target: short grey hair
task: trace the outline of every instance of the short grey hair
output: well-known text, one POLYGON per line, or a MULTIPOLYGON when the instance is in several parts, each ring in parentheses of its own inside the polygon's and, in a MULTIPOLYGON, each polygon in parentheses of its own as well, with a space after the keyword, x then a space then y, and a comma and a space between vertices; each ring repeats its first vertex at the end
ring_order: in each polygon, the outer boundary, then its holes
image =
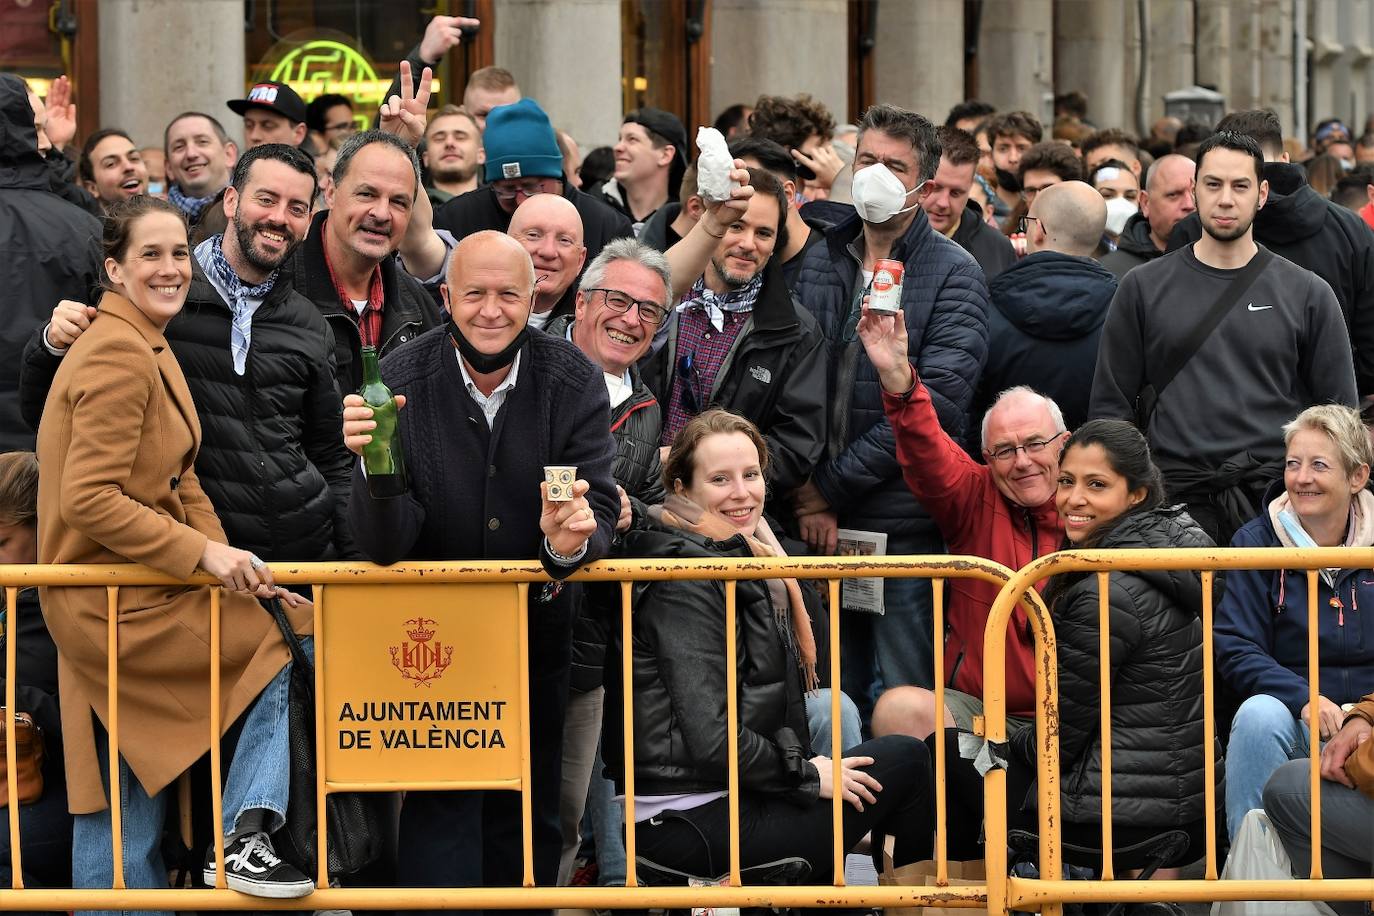
POLYGON ((351 164, 352 159, 365 147, 377 143, 388 145, 405 155, 412 166, 416 179, 416 194, 420 193, 421 168, 418 156, 414 148, 394 134, 374 129, 357 133, 349 137, 339 146, 332 174, 335 186, 342 184, 351 164))
POLYGON ((1014 398, 1023 398, 1038 399, 1046 408, 1054 425, 1053 434, 1066 432, 1067 428, 1061 410, 1054 400, 1026 385, 1019 385, 1004 390, 998 394, 993 403, 983 415, 981 426, 981 437, 984 447, 987 447, 989 421, 993 412, 1007 400, 1014 398))
POLYGON ((671 271, 667 260, 663 253, 631 237, 617 238, 606 244, 596 258, 586 267, 579 285, 579 290, 584 291, 595 288, 601 288, 607 268, 612 262, 627 261, 635 263, 653 272, 663 281, 665 289, 665 299, 663 306, 667 308, 672 295, 671 271))

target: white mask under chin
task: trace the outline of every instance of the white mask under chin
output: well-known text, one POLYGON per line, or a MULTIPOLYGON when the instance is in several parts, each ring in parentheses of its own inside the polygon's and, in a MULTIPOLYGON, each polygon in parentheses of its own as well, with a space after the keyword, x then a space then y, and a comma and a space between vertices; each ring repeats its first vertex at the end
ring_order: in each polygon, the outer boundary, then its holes
POLYGON ((919 204, 903 206, 909 196, 920 191, 925 182, 920 183, 912 189, 907 189, 896 175, 882 163, 875 163, 856 172, 852 180, 851 194, 855 210, 864 222, 872 224, 881 224, 898 215, 915 209, 919 204))

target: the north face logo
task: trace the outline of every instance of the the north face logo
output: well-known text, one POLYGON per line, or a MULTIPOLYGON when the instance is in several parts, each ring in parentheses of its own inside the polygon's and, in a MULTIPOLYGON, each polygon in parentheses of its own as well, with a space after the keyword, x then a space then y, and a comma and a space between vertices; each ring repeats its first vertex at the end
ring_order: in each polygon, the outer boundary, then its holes
POLYGON ((249 92, 248 101, 270 104, 275 104, 278 93, 279 87, 271 85, 257 85, 249 92))
POLYGON ((749 369, 750 375, 763 384, 771 384, 771 372, 767 367, 754 366, 749 369))
POLYGON ((502 166, 502 174, 503 178, 508 179, 518 178, 522 177, 520 164, 516 161, 511 163, 504 163, 502 166))

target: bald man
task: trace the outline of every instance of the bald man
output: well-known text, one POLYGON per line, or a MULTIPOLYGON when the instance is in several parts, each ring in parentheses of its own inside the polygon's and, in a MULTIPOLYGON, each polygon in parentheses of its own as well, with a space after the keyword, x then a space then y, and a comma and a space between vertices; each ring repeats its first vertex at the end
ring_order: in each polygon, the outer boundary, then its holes
POLYGON ((1024 384, 1046 395, 1058 404, 1070 431, 1087 418, 1099 336, 1118 282, 1112 273, 1090 257, 1103 235, 1107 208, 1099 192, 1084 182, 1071 180, 1043 190, 1030 205, 1027 218, 1027 255, 990 282, 989 355, 970 417, 979 419, 1002 391, 1024 384))
MULTIPOLYGON (((534 876, 539 885, 555 884, 562 841, 558 814, 563 726, 568 690, 572 621, 580 586, 561 582, 581 565, 606 555, 621 506, 611 471, 616 448, 610 432, 608 391, 602 371, 567 340, 527 330, 536 279, 532 261, 520 243, 504 234, 487 230, 464 238, 455 248, 442 292, 452 318, 448 324, 426 332, 382 360, 382 377, 404 403, 397 422, 406 458, 409 493, 381 500, 370 496, 360 462, 355 469, 350 512, 359 547, 368 558, 383 565, 405 560, 537 560, 554 582, 530 588, 529 624, 534 876), (553 503, 544 497, 543 467, 551 464, 577 467, 572 501, 553 503)), ((522 876, 520 795, 512 792, 435 792, 410 794, 401 810, 399 885, 403 886, 519 886, 522 876)), ((359 455, 375 424, 360 397, 345 398, 344 443, 359 455)))
POLYGON ((572 314, 576 304, 575 286, 586 260, 586 251, 582 219, 575 206, 565 198, 557 195, 541 194, 526 198, 513 215, 507 234, 520 243, 532 260, 537 279, 535 299, 529 319, 529 326, 543 330, 552 318, 572 314))
POLYGON ((1195 187, 1195 163, 1183 155, 1171 154, 1160 158, 1149 169, 1139 196, 1140 213, 1130 216, 1119 237, 1116 250, 1104 256, 1100 262, 1119 279, 1132 268, 1161 256, 1167 249, 1170 235, 1178 223, 1196 210, 1195 187))

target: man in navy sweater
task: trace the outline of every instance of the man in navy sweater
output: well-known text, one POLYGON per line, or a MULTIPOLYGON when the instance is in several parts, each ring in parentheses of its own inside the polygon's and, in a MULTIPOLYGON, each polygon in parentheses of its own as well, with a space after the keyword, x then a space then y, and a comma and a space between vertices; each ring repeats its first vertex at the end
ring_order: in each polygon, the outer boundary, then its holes
MULTIPOLYGON (((538 885, 554 885, 561 847, 558 805, 563 718, 568 694, 572 623, 577 587, 559 583, 581 565, 601 558, 608 550, 621 505, 611 471, 616 449, 610 433, 609 400, 602 372, 570 342, 526 328, 536 281, 532 261, 518 242, 500 233, 486 230, 465 238, 455 249, 443 293, 451 318, 446 326, 428 331, 381 362, 383 379, 404 404, 397 423, 407 457, 408 493, 380 500, 370 497, 360 463, 355 467, 350 511, 360 550, 373 561, 387 565, 402 560, 538 559, 556 584, 531 587, 529 617, 534 872, 538 885), (541 491, 544 465, 575 465, 578 476, 572 501, 551 503, 541 491)), ((519 886, 522 870, 519 794, 507 792, 409 793, 401 814, 399 883, 405 886, 519 886)), ((347 446, 357 454, 370 439, 371 411, 356 394, 345 398, 344 431, 347 446)))

